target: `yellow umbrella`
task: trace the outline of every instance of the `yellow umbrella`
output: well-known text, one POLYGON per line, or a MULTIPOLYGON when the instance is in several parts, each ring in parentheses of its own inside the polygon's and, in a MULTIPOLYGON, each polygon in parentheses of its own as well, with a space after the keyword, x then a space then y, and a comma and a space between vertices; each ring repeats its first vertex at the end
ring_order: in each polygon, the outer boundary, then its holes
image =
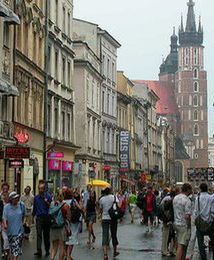
POLYGON ((87 184, 94 186, 93 187, 108 188, 106 187, 110 188, 112 186, 107 182, 102 180, 96 179, 91 181, 87 184))

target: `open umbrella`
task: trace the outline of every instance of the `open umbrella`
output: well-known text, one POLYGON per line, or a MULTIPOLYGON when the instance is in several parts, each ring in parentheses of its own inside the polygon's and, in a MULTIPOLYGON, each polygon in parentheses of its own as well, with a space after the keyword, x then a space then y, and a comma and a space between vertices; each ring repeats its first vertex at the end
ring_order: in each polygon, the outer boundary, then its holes
POLYGON ((112 186, 107 182, 102 180, 96 179, 95 180, 91 180, 88 184, 93 186, 93 187, 108 188, 106 187, 110 188, 112 186))

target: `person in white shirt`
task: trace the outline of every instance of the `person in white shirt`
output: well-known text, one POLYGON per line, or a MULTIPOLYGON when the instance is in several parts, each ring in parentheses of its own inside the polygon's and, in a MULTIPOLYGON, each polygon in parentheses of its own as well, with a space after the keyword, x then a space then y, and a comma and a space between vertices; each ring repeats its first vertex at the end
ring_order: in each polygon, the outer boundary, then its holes
MULTIPOLYGON (((210 237, 212 248, 214 248, 214 227, 212 224, 214 221, 214 196, 208 193, 208 187, 206 183, 201 183, 200 187, 200 191, 201 191, 196 199, 195 204, 195 209, 194 213, 195 219, 200 215, 203 221, 209 224, 210 224, 210 228, 207 231, 207 232, 199 230, 198 226, 196 226, 196 232, 201 259, 206 260, 207 258, 204 245, 204 236, 207 235, 210 237)), ((214 258, 214 253, 213 255, 213 260, 214 258)))
POLYGON ((100 208, 102 215, 102 242, 104 254, 104 260, 108 260, 108 250, 110 238, 109 237, 109 229, 111 232, 112 241, 114 252, 114 257, 118 256, 120 254, 117 250, 118 242, 117 235, 117 231, 118 221, 116 220, 111 219, 110 215, 109 214, 109 210, 112 206, 115 200, 117 204, 119 201, 117 197, 111 194, 111 190, 110 188, 106 188, 103 192, 103 196, 101 197, 99 202, 100 208))
POLYGON ((192 187, 189 183, 184 183, 181 189, 181 193, 175 197, 173 201, 174 219, 174 227, 176 232, 177 242, 178 246, 177 247, 176 260, 185 260, 186 256, 187 249, 191 236, 191 225, 192 205, 190 200, 188 197, 192 192, 192 187))

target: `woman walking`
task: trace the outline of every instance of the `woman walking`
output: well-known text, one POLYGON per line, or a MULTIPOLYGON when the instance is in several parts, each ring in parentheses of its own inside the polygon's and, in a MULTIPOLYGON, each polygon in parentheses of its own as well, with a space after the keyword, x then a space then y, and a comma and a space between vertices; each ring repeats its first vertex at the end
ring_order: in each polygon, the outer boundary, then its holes
POLYGON ((63 210, 64 206, 65 208, 65 204, 63 201, 63 196, 62 194, 58 194, 55 198, 55 199, 50 208, 50 214, 52 222, 51 227, 50 237, 52 238, 51 260, 54 260, 57 254, 57 253, 59 249, 59 260, 63 260, 65 255, 64 245, 65 239, 65 221, 66 215, 63 210))
POLYGON ((20 197, 16 192, 11 192, 9 195, 9 203, 4 206, 3 215, 3 224, 8 236, 10 249, 10 259, 13 260, 17 260, 20 258, 18 257, 22 255, 22 244, 24 233, 23 225, 25 213, 25 207, 23 203, 19 201, 20 197))
POLYGON ((94 245, 96 238, 95 236, 93 226, 95 222, 96 224, 96 195, 95 191, 91 191, 89 195, 89 200, 87 201, 86 210, 86 221, 88 229, 88 243, 89 249, 94 249, 93 243, 94 245))

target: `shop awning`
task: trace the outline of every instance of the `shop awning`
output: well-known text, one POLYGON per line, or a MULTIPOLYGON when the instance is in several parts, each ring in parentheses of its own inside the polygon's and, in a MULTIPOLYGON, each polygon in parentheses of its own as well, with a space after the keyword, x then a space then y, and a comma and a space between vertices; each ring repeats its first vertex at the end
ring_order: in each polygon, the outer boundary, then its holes
POLYGON ((9 11, 9 15, 4 18, 4 22, 5 22, 12 25, 20 25, 20 20, 18 16, 19 15, 16 15, 13 11, 9 11))
POLYGON ((6 5, 1 1, 3 0, 0 0, 0 16, 2 17, 9 16, 9 12, 10 12, 6 5))

